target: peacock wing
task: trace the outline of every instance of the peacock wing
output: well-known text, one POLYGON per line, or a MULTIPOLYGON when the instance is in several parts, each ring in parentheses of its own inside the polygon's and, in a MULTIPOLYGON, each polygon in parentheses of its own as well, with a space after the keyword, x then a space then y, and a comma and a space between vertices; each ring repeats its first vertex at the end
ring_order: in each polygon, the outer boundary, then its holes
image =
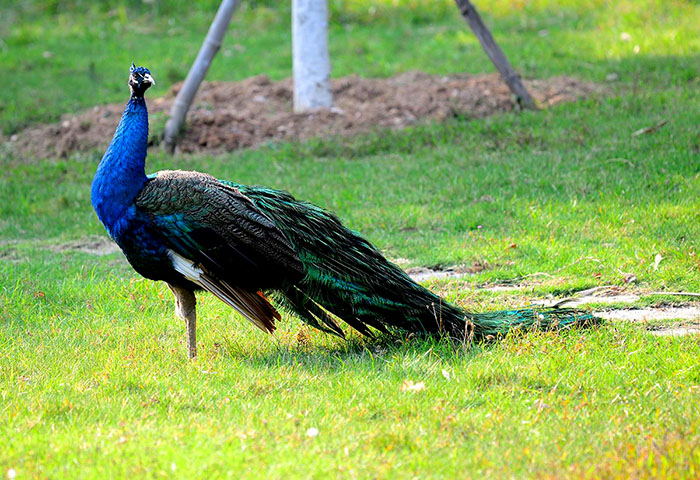
POLYGON ((284 288, 283 292, 294 310, 312 325, 323 324, 327 331, 337 331, 338 327, 325 319, 319 307, 340 318, 357 330, 366 334, 370 333, 369 326, 384 332, 389 327, 407 328, 410 324, 423 323, 426 330, 437 328, 436 317, 429 308, 442 304, 439 298, 416 284, 399 268, 387 260, 379 251, 360 235, 344 226, 335 215, 313 204, 297 200, 287 192, 260 187, 239 185, 231 182, 224 182, 231 186, 238 188, 266 215, 271 218, 293 245, 305 268, 306 275, 296 289, 284 288))
POLYGON ((293 282, 303 277, 303 267, 296 253, 287 239, 271 220, 237 189, 223 184, 211 176, 195 172, 163 171, 150 178, 134 202, 140 214, 148 219, 149 224, 159 234, 166 245, 174 269, 192 282, 209 291, 234 308, 263 330, 272 331, 279 315, 262 294, 262 290, 277 288, 288 282, 293 282))

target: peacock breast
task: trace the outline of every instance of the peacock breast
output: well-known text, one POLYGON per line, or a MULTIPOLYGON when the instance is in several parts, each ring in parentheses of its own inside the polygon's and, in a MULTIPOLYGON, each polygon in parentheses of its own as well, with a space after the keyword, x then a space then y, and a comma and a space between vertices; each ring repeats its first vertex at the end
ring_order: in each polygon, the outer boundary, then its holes
POLYGON ((119 246, 131 265, 140 275, 153 280, 171 281, 179 276, 172 267, 172 263, 167 254, 167 245, 161 234, 153 228, 148 219, 138 213, 136 207, 130 207, 113 226, 112 237, 119 246))

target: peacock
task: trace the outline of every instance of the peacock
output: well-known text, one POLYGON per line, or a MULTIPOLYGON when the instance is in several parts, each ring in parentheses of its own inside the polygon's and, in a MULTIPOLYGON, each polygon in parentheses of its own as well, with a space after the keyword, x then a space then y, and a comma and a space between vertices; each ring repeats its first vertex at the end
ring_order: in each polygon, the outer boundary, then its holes
POLYGON ((149 70, 131 63, 128 83, 131 95, 114 135, 98 167, 91 186, 92 205, 99 219, 137 273, 149 279, 164 281, 174 294, 176 315, 185 321, 189 358, 196 357, 196 290, 206 290, 230 306, 263 331, 272 333, 281 317, 279 310, 290 312, 317 329, 344 337, 341 321, 365 335, 399 330, 444 335, 458 339, 497 336, 515 327, 565 328, 598 323, 598 319, 587 312, 564 308, 533 308, 484 313, 471 313, 449 303, 415 282, 401 269, 389 261, 361 235, 345 227, 334 214, 313 204, 296 199, 288 192, 257 186, 247 186, 194 171, 160 171, 149 176, 145 172, 148 136, 148 114, 144 94, 155 82, 149 70))

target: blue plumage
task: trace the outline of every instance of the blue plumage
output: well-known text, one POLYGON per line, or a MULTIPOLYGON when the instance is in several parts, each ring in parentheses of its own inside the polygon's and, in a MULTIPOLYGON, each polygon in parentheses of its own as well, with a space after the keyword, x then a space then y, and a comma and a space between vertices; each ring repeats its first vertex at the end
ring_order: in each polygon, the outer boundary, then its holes
POLYGON ((158 263, 165 264, 166 254, 166 245, 149 227, 149 220, 135 207, 135 200, 148 180, 145 171, 145 160, 147 153, 148 127, 148 113, 143 93, 153 82, 148 69, 142 67, 136 68, 132 65, 130 72, 129 83, 132 93, 115 133, 97 169, 91 188, 91 198, 93 207, 109 234, 122 249, 128 258, 141 274, 149 278, 153 278, 153 274, 138 267, 143 263, 158 263))
POLYGON ((402 270, 385 259, 378 250, 358 234, 344 227, 333 214, 306 202, 299 201, 286 192, 237 184, 196 172, 164 171, 149 176, 145 174, 148 133, 148 114, 143 94, 154 82, 148 69, 132 65, 129 75, 130 98, 115 134, 98 167, 92 185, 92 204, 100 220, 137 272, 147 278, 165 281, 176 296, 176 313, 187 322, 189 356, 196 355, 196 319, 194 290, 207 290, 238 311, 262 330, 272 332, 280 315, 266 296, 270 295, 275 304, 292 312, 314 327, 343 336, 338 319, 363 333, 372 334, 370 329, 444 333, 457 338, 474 336, 478 338, 502 334, 514 327, 560 328, 597 323, 598 319, 587 313, 571 309, 527 309, 477 314, 465 311, 449 303, 412 281, 402 270))

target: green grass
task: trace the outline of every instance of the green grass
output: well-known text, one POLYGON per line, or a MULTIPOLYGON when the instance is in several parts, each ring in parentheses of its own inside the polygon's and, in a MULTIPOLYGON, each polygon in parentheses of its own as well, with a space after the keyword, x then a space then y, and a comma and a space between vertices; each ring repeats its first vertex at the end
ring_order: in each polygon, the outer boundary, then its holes
MULTIPOLYGON (((211 296, 199 296, 199 360, 186 360, 183 327, 173 316, 171 295, 163 285, 138 278, 119 254, 97 256, 56 246, 104 233, 89 204, 89 186, 101 151, 44 161, 16 157, 5 147, 0 152, 0 343, 0 477, 14 469, 18 478, 225 477, 538 477, 697 478, 700 474, 700 371, 698 338, 655 338, 641 325, 613 324, 591 331, 513 335, 496 344, 455 346, 433 339, 334 339, 286 317, 275 337, 264 336, 211 296), (405 381, 424 382, 425 390, 405 391, 405 381)), ((215 157, 149 155, 149 170, 167 168, 200 169, 224 178, 282 188, 337 212, 342 219, 404 265, 486 265, 485 270, 460 280, 430 282, 430 288, 473 310, 507 308, 546 296, 564 297, 579 289, 610 284, 641 290, 700 291, 700 39, 700 5, 690 1, 591 2, 497 0, 480 7, 511 60, 526 76, 572 75, 601 83, 613 72, 607 95, 548 110, 414 127, 400 132, 377 132, 356 138, 275 144, 215 157), (527 287, 512 293, 475 290, 482 283, 524 281, 527 287), (657 132, 634 137, 631 133, 666 120, 657 132), (634 273, 638 282, 626 286, 622 273, 634 273), (664 259, 654 268, 656 253, 664 259)), ((209 22, 211 3, 123 2, 106 7, 76 0, 72 2, 9 2, 0 7, 0 68, 5 72, 0 97, 0 126, 5 133, 98 103, 125 101, 125 67, 131 59, 150 66, 159 81, 155 96, 184 75, 209 22)), ((486 72, 492 69, 450 2, 331 1, 334 75, 384 76, 415 68, 431 72, 486 72)), ((253 2, 239 10, 210 78, 234 80, 265 72, 275 79, 290 75, 288 6, 279 12, 272 2, 253 2)), ((682 299, 645 297, 638 303, 651 306, 682 299)))

